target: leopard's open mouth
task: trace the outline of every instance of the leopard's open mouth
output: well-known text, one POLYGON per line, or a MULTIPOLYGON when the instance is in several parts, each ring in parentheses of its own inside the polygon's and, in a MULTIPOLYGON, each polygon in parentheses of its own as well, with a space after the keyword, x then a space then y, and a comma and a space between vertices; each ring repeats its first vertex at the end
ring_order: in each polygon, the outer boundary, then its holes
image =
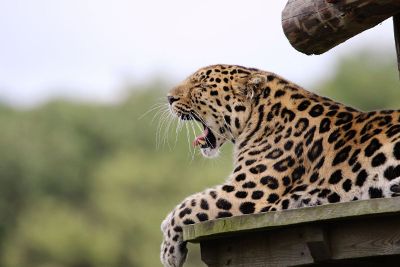
POLYGON ((216 148, 216 139, 214 135, 210 129, 204 123, 203 126, 204 129, 203 133, 196 137, 194 141, 193 140, 193 145, 196 146, 200 145, 201 148, 212 148, 212 149, 216 148))
POLYGON ((197 114, 196 114, 192 112, 189 114, 182 114, 179 116, 181 120, 193 120, 193 119, 201 123, 203 126, 204 131, 199 135, 195 137, 194 141, 192 142, 193 146, 200 146, 201 149, 209 148, 213 149, 216 148, 216 138, 211 129, 199 118, 197 114))

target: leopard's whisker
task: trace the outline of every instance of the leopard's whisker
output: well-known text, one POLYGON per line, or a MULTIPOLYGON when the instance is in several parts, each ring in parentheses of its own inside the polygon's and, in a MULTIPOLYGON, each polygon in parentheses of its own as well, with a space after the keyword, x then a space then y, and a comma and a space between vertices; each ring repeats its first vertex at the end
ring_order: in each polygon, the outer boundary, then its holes
POLYGON ((184 125, 184 121, 183 121, 179 119, 178 118, 179 125, 178 123, 177 134, 178 136, 182 131, 184 125))
POLYGON ((165 124, 168 113, 168 110, 165 110, 160 116, 160 122, 157 129, 156 134, 157 132, 156 139, 156 146, 158 149, 161 144, 162 139, 161 134, 162 128, 164 125, 165 124))
POLYGON ((170 123, 169 116, 169 112, 167 115, 166 113, 165 119, 165 123, 163 127, 163 134, 161 138, 162 143, 163 147, 165 147, 167 135, 168 135, 168 126, 170 123))
POLYGON ((182 131, 184 123, 182 120, 178 120, 180 121, 179 128, 178 127, 179 132, 182 131))
POLYGON ((169 121, 169 112, 166 112, 164 116, 163 114, 164 122, 163 127, 162 131, 163 129, 163 133, 162 137, 160 134, 160 141, 162 141, 162 144, 165 145, 165 137, 167 133, 167 128, 169 121))
POLYGON ((167 118, 169 122, 168 123, 167 129, 166 130, 166 134, 167 144, 170 150, 171 150, 171 147, 169 142, 170 138, 169 139, 170 128, 171 126, 174 122, 174 116, 173 118, 172 114, 169 113, 167 118))
POLYGON ((178 139, 179 133, 178 135, 179 131, 178 133, 178 128, 180 124, 180 120, 178 119, 176 124, 175 133, 175 140, 174 147, 176 146, 178 139))
POLYGON ((189 148, 189 152, 190 154, 188 155, 191 155, 191 147, 190 140, 189 131, 187 123, 185 123, 186 131, 187 139, 189 148))
POLYGON ((163 113, 164 111, 168 110, 168 107, 166 106, 160 106, 158 112, 157 110, 153 117, 151 121, 151 123, 153 123, 156 117, 163 113))
POLYGON ((159 117, 157 126, 156 131, 156 138, 155 136, 156 142, 156 149, 158 149, 159 148, 158 143, 158 137, 161 125, 163 121, 162 118, 163 120, 162 116, 163 112, 161 111, 158 112, 154 115, 153 120, 155 117, 159 117))
MULTIPOLYGON (((193 121, 193 117, 194 116, 190 115, 191 118, 190 123, 194 136, 194 138, 196 138, 196 134, 195 129, 193 123, 194 123, 193 121)), ((193 161, 195 154, 196 150, 193 146, 193 150, 192 159, 193 161)))
POLYGON ((170 113, 168 113, 167 118, 168 124, 167 124, 164 136, 164 144, 167 143, 168 147, 171 148, 169 143, 169 139, 170 127, 173 122, 173 118, 172 118, 170 113))
POLYGON ((153 105, 152 105, 149 110, 148 110, 141 115, 138 119, 139 120, 143 119, 144 117, 153 111, 161 108, 165 106, 167 104, 165 103, 157 103, 153 105))
POLYGON ((196 138, 196 132, 194 126, 194 121, 193 123, 194 119, 192 115, 190 115, 191 120, 190 121, 193 133, 196 138))

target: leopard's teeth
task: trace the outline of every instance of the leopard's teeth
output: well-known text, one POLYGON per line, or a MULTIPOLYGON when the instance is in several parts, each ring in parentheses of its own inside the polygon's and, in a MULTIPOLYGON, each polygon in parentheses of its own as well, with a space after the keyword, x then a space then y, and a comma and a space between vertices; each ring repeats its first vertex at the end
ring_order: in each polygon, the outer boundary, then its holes
POLYGON ((205 145, 206 144, 206 140, 202 138, 200 139, 198 139, 198 143, 201 145, 205 145))

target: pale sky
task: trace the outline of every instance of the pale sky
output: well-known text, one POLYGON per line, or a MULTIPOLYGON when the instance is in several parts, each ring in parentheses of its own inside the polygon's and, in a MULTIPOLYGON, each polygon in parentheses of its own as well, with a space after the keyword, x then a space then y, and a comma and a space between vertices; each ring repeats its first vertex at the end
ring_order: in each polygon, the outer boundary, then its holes
POLYGON ((175 82, 183 79, 201 66, 220 63, 236 64, 273 71, 303 86, 311 85, 332 72, 338 58, 349 55, 364 46, 378 50, 385 49, 394 49, 394 45, 391 19, 320 56, 307 56, 300 53, 290 46, 281 28, 281 13, 286 1, 254 0, 250 1, 222 0, 215 1, 153 0, 140 1, 131 0, 0 0, 0 100, 19 105, 30 105, 42 102, 52 97, 64 97, 108 102, 119 96, 125 82, 143 83, 157 76, 175 82))

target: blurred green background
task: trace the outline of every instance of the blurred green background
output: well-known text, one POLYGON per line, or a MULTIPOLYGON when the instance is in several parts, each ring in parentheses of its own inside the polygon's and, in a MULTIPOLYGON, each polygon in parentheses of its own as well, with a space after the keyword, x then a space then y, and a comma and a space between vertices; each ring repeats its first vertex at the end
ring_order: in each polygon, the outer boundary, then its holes
MULTIPOLYGON (((172 122, 168 130, 169 121, 164 113, 165 95, 169 87, 158 80, 138 88, 130 88, 129 97, 119 104, 107 105, 53 101, 32 109, 23 110, 0 104, 0 266, 9 267, 31 266, 50 267, 135 266, 146 267, 159 266, 160 223, 167 213, 186 196, 223 181, 231 169, 231 145, 225 145, 221 157, 214 160, 206 160, 190 147, 187 139, 193 140, 193 132, 183 127, 176 138, 176 121, 172 122)), ((328 78, 312 86, 313 91, 364 110, 400 107, 400 89, 395 57, 370 51, 363 51, 342 59, 328 78)), ((188 266, 204 266, 200 263, 198 247, 191 244, 188 266)))

